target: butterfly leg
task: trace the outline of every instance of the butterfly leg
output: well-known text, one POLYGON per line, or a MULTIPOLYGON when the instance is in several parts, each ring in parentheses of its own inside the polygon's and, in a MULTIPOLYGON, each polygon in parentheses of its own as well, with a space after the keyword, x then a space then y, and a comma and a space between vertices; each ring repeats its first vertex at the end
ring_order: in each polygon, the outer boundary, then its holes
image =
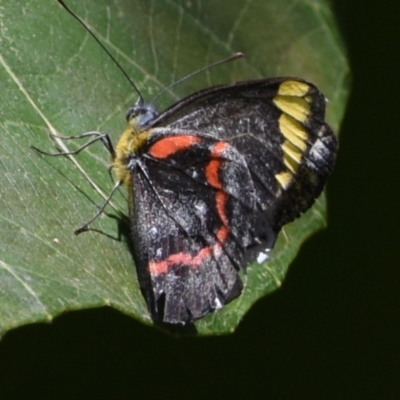
POLYGON ((110 138, 108 134, 103 134, 99 132, 95 131, 90 131, 92 132, 87 132, 81 135, 75 136, 70 136, 52 135, 53 138, 57 138, 63 140, 71 140, 75 139, 92 138, 83 145, 77 149, 73 151, 67 151, 55 153, 47 152, 40 149, 35 146, 30 147, 40 154, 51 156, 59 156, 76 155, 80 153, 80 152, 94 143, 100 141, 104 146, 110 154, 113 160, 115 157, 115 151, 110 138))
MULTIPOLYGON (((115 151, 110 138, 108 134, 103 134, 99 132, 95 131, 90 131, 92 132, 87 132, 81 135, 73 136, 64 136, 52 134, 52 138, 57 138, 63 140, 69 140, 89 138, 87 142, 77 149, 73 151, 67 151, 55 153, 47 152, 40 149, 34 146, 31 146, 32 149, 41 154, 49 156, 70 156, 79 154, 80 152, 96 142, 100 141, 104 146, 110 154, 113 161, 115 158, 115 151)), ((83 232, 88 230, 89 225, 102 214, 105 208, 110 201, 112 197, 117 190, 123 183, 119 180, 114 186, 111 192, 107 197, 99 209, 93 217, 74 232, 77 235, 83 232)))

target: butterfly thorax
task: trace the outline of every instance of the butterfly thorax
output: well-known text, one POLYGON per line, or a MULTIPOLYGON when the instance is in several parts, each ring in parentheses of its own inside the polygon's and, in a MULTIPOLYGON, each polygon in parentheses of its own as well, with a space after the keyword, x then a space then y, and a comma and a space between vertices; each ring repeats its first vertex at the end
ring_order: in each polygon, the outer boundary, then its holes
POLYGON ((154 107, 150 104, 145 104, 140 98, 137 103, 129 109, 126 116, 128 124, 117 144, 115 151, 115 157, 113 161, 113 166, 118 180, 122 182, 129 187, 131 184, 131 175, 129 172, 129 168, 130 160, 139 154, 143 146, 147 143, 150 133, 146 128, 146 125, 158 115, 154 107))

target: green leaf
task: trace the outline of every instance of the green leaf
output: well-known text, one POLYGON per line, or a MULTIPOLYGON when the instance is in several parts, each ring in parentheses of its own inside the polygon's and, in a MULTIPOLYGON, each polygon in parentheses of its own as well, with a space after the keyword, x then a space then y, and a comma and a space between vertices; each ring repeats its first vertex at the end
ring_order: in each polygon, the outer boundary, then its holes
MULTIPOLYGON (((1 217, 0 262, 0 334, 23 324, 50 320, 64 311, 109 305, 148 324, 152 324, 139 288, 132 258, 125 240, 117 240, 120 225, 116 212, 111 209, 95 222, 95 227, 108 235, 92 232, 76 236, 72 232, 94 214, 113 185, 107 173, 108 156, 102 145, 94 145, 73 159, 40 156, 29 147, 34 145, 43 150, 56 151, 50 132, 73 136, 91 130, 110 133, 114 144, 124 128, 126 110, 138 97, 124 77, 100 47, 56 1, 38 0, 19 3, 12 0, 0 0, 1 23, 0 68, 1 98, 0 131, 1 135, 0 190, 1 217), (89 179, 97 185, 96 190, 89 183, 89 179)), ((115 56, 135 82, 146 99, 150 99, 167 85, 190 72, 238 51, 244 51, 246 58, 205 72, 179 85, 159 100, 160 109, 196 90, 214 84, 273 76, 297 76, 315 83, 329 99, 328 121, 336 131, 343 114, 348 91, 349 70, 331 10, 325 0, 230 1, 229 5, 213 0, 190 1, 104 0, 68 0, 68 4, 86 23, 115 56)), ((300 219, 284 228, 270 262, 264 266, 250 265, 244 279, 246 287, 242 296, 223 309, 196 322, 199 334, 219 334, 233 331, 245 313, 256 300, 280 286, 290 263, 304 240, 313 232, 325 225, 325 199, 322 195, 313 208, 300 219)), ((127 213, 126 196, 118 193, 113 202, 116 210, 127 213)))

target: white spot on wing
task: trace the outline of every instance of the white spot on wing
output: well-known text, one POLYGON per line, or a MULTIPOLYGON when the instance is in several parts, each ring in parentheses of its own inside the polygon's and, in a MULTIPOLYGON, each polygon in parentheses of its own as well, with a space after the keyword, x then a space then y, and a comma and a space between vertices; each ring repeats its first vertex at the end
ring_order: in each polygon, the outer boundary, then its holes
POLYGON ((258 254, 257 259, 257 261, 260 265, 261 264, 266 261, 269 257, 269 255, 270 249, 265 249, 264 252, 262 251, 258 254))
POLYGON ((310 158, 320 162, 321 161, 325 160, 329 155, 329 151, 324 144, 320 139, 317 139, 310 151, 310 158))
POLYGON ((218 298, 217 296, 214 301, 215 305, 215 309, 217 309, 217 310, 222 308, 223 306, 221 302, 218 298))
POLYGON ((152 239, 156 239, 158 236, 158 231, 156 227, 153 227, 149 229, 149 237, 152 239))
POLYGON ((199 201, 195 203, 195 208, 197 212, 197 216, 198 215, 202 216, 206 214, 207 210, 207 207, 205 203, 201 201, 199 201))

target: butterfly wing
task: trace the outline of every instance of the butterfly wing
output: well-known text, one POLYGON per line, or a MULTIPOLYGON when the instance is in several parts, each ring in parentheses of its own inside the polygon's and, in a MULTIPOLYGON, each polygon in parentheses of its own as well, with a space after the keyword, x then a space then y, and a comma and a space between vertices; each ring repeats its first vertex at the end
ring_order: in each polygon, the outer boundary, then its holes
POLYGON ((325 99, 315 86, 302 81, 283 78, 240 83, 206 89, 181 101, 152 121, 149 127, 150 136, 131 168, 134 189, 131 194, 130 206, 139 279, 154 319, 169 323, 181 323, 190 322, 222 306, 240 294, 242 285, 237 272, 249 262, 266 260, 281 227, 309 208, 321 192, 334 163, 337 146, 335 136, 324 121, 325 99))

